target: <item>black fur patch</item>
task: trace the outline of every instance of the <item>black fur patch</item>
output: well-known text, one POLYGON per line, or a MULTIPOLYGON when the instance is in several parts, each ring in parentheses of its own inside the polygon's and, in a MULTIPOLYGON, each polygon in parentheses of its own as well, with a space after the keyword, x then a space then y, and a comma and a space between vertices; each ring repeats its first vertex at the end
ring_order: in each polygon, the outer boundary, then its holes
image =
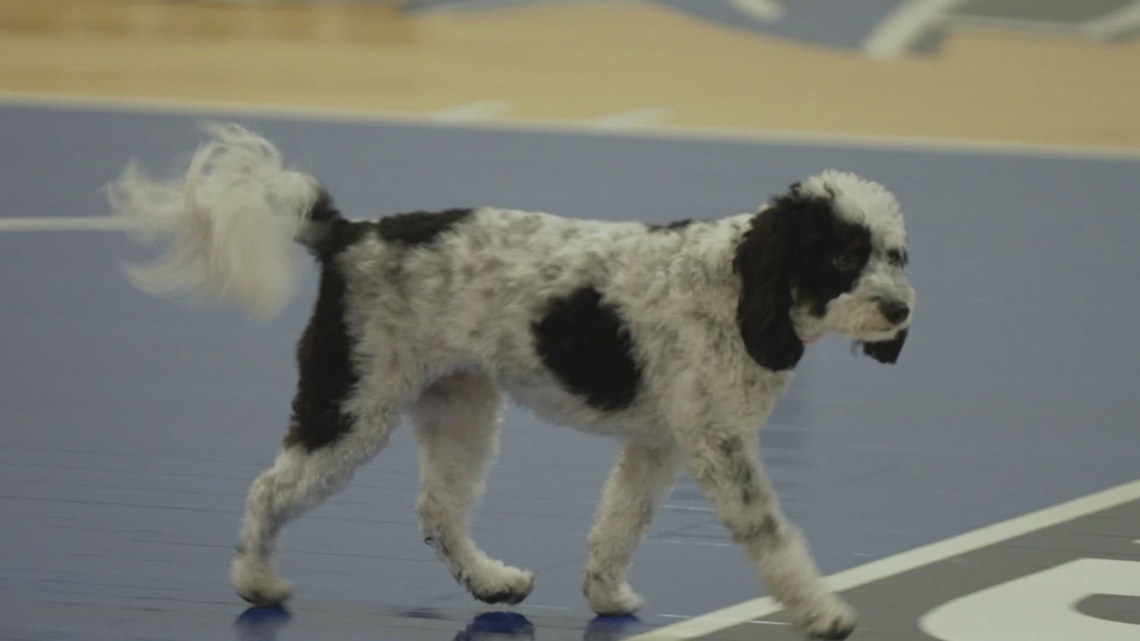
POLYGON ((311 208, 308 215, 310 220, 298 239, 321 263, 327 263, 346 247, 358 241, 369 227, 369 223, 349 221, 343 217, 329 194, 322 189, 317 200, 311 208))
POLYGON ((344 320, 345 280, 336 265, 326 264, 321 275, 320 289, 314 312, 301 338, 297 352, 299 375, 298 389, 293 401, 291 427, 285 439, 285 446, 301 445, 309 451, 314 451, 334 443, 351 429, 350 421, 341 406, 359 379, 351 363, 352 341, 348 335, 344 320))
POLYGON ((724 439, 718 444, 726 464, 725 475, 735 488, 739 488, 741 501, 747 508, 764 498, 765 494, 754 476, 752 464, 746 455, 742 439, 734 436, 724 439))
POLYGON ((602 410, 619 410, 629 406, 637 395, 641 382, 641 371, 633 357, 633 341, 617 310, 603 302, 601 293, 593 288, 582 288, 563 298, 553 300, 542 318, 532 326, 538 353, 544 364, 570 392, 583 397, 589 406, 602 410))
POLYGON ((780 532, 779 522, 775 517, 770 514, 765 514, 762 519, 757 529, 758 535, 762 539, 774 540, 779 538, 780 532))
POLYGON ((413 212, 382 218, 375 224, 382 241, 407 245, 420 245, 432 242, 440 235, 472 215, 472 209, 451 209, 440 212, 413 212))
POLYGON ((766 514, 757 522, 751 522, 744 526, 731 530, 732 537, 736 543, 744 543, 756 541, 769 545, 775 545, 779 540, 780 534, 778 521, 770 514, 766 514))
POLYGON ((739 276, 741 288, 737 305, 736 318, 742 340, 750 357, 762 367, 775 371, 791 369, 798 363, 804 352, 804 346, 792 326, 790 315, 792 302, 791 283, 795 236, 793 213, 774 207, 755 216, 749 229, 744 235, 734 257, 733 270, 739 276))
POLYGON ((839 219, 832 214, 830 204, 826 203, 826 215, 818 212, 804 220, 800 226, 795 265, 792 274, 792 283, 798 294, 798 303, 808 303, 811 313, 821 317, 825 314, 828 302, 851 289, 869 260, 872 248, 871 232, 865 227, 839 219))
POLYGON ((791 325, 790 316, 795 291, 795 304, 806 306, 811 313, 822 317, 830 300, 850 290, 866 265, 871 253, 871 233, 864 227, 836 217, 829 197, 801 195, 794 187, 789 193, 774 200, 771 207, 756 215, 737 249, 733 265, 741 280, 741 293, 737 311, 737 321, 748 352, 761 365, 774 371, 793 368, 802 356, 804 347, 791 325))
POLYGON ((309 220, 313 222, 326 224, 338 219, 343 218, 336 206, 330 194, 322 188, 320 191, 317 199, 310 209, 309 214, 309 220))

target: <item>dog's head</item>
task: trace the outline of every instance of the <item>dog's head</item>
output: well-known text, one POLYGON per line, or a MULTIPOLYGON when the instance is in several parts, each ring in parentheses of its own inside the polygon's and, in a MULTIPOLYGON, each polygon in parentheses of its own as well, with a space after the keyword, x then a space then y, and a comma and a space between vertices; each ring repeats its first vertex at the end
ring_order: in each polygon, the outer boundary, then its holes
POLYGON ((798 183, 758 211, 737 249, 733 266, 740 279, 741 290, 736 317, 747 350, 754 360, 767 369, 784 370, 794 367, 803 355, 805 341, 810 343, 827 333, 835 333, 862 343, 864 353, 881 362, 896 362, 913 316, 915 292, 903 271, 908 259, 904 221, 895 197, 881 185, 847 173, 827 171, 798 183))

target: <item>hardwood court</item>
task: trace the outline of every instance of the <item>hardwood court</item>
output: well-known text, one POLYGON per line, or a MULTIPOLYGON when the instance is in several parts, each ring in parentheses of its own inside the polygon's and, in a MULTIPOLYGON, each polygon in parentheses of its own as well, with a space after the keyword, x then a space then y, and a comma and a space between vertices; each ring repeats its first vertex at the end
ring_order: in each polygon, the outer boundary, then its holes
POLYGON ((0 5, 0 90, 58 97, 178 101, 410 114, 441 113, 446 117, 651 127, 688 127, 812 133, 1133 148, 1140 147, 1140 125, 1134 115, 1140 102, 1140 41, 1102 42, 1074 36, 979 27, 955 29, 935 55, 876 60, 848 51, 778 39, 700 20, 649 2, 537 4, 476 12, 405 14, 395 2, 170 2, 135 0, 1 0, 0 5))

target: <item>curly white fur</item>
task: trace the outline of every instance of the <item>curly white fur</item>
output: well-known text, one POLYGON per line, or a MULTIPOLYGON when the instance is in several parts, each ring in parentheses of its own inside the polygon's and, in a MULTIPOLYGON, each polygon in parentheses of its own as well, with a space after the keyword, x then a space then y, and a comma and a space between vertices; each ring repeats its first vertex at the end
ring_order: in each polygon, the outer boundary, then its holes
POLYGON ((213 139, 198 150, 183 177, 154 181, 133 161, 107 191, 113 208, 134 238, 142 242, 167 244, 163 257, 148 266, 132 265, 126 268, 133 284, 151 293, 164 296, 189 295, 197 301, 217 301, 239 305, 256 317, 271 317, 292 297, 298 278, 292 241, 305 225, 303 216, 319 194, 319 183, 312 177, 283 167, 279 151, 265 139, 237 126, 213 124, 206 127, 213 139))

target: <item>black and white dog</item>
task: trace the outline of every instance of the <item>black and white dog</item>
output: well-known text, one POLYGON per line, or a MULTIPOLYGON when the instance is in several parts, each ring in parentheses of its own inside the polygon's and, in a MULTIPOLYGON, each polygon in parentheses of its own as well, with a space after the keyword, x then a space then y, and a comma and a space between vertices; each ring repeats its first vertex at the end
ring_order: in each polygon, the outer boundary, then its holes
POLYGON ((800 533, 784 516, 759 462, 758 432, 808 344, 829 332, 855 339, 877 361, 895 362, 912 317, 916 294, 902 271, 907 261, 904 222, 895 198, 881 185, 831 170, 797 183, 754 213, 664 226, 575 220, 537 213, 488 208, 409 213, 364 223, 343 218, 315 177, 286 168, 272 143, 236 125, 216 125, 182 177, 152 180, 133 164, 108 188, 112 207, 136 239, 163 244, 167 252, 155 263, 128 269, 136 285, 160 295, 188 294, 240 306, 257 316, 271 316, 288 301, 297 280, 294 241, 308 249, 321 267, 319 295, 298 349, 299 379, 289 432, 276 462, 253 482, 231 577, 241 597, 260 605, 287 600, 292 586, 273 570, 274 542, 283 525, 345 486, 355 471, 383 448, 402 413, 411 418, 420 449, 422 483, 416 511, 424 534, 454 576, 480 601, 519 603, 533 590, 534 574, 486 556, 468 534, 468 516, 496 454, 504 393, 554 422, 617 437, 625 444, 604 489, 590 536, 583 591, 593 611, 605 614, 631 613, 643 603, 625 580, 632 559, 661 499, 683 467, 697 481, 768 587, 808 634, 844 639, 856 625, 854 610, 826 590, 800 533))

